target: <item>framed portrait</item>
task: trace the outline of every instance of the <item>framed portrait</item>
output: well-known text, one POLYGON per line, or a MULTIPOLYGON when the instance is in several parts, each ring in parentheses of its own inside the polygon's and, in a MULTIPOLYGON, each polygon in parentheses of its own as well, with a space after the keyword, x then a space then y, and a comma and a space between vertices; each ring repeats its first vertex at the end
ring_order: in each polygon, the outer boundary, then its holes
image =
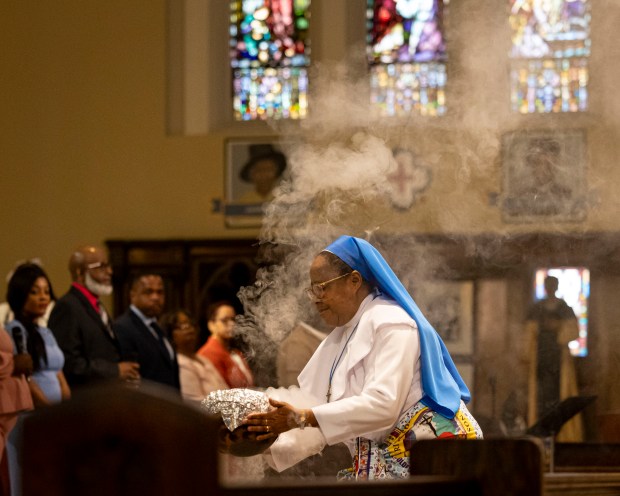
POLYGON ((474 351, 473 321, 474 303, 474 281, 426 281, 415 294, 415 299, 422 312, 440 335, 451 355, 456 356, 469 357, 474 351))
POLYGON ((528 131, 508 133, 502 137, 502 161, 503 173, 502 214, 505 222, 564 221, 584 221, 587 211, 586 190, 586 145, 585 132, 581 130, 564 130, 560 131, 528 131))
POLYGON ((261 225, 265 204, 273 199, 274 190, 278 185, 287 167, 287 158, 280 146, 273 138, 246 138, 244 139, 230 139, 226 141, 226 148, 225 152, 226 162, 224 211, 227 225, 231 227, 257 227, 261 225))

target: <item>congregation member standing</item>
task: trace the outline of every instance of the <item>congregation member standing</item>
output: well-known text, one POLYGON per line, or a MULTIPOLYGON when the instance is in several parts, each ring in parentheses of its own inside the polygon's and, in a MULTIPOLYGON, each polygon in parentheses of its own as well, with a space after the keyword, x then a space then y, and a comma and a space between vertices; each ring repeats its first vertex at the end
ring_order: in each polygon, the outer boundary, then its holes
MULTIPOLYGON (((3 325, 12 320, 14 320, 14 315, 10 308, 9 302, 2 302, 0 305, 0 323, 3 325)), ((42 327, 48 327, 48 319, 55 302, 53 294, 45 314, 40 318, 39 318, 37 323, 42 327)), ((43 268, 43 265, 40 258, 33 258, 21 261, 20 261, 15 264, 15 268, 27 263, 35 264, 43 268)), ((7 276, 5 280, 9 281, 15 269, 12 269, 7 276)))
POLYGON ((187 310, 180 309, 164 314, 160 320, 163 330, 172 343, 177 353, 182 398, 189 401, 201 402, 210 392, 229 388, 223 378, 212 363, 204 357, 197 354, 199 333, 195 321, 187 310))
POLYGON ((8 436, 16 424, 19 414, 33 408, 33 403, 27 380, 32 372, 32 357, 26 353, 15 353, 13 340, 0 323, 0 462, 2 462, 8 436))
POLYGON ((29 379, 29 387, 35 407, 46 406, 70 398, 70 390, 63 372, 64 356, 50 329, 38 325, 38 319, 44 315, 53 294, 49 280, 45 273, 38 265, 28 263, 18 267, 9 281, 7 292, 7 300, 16 318, 6 324, 6 329, 11 336, 15 346, 16 354, 27 353, 32 357, 33 372, 29 379))
POLYGON ((94 246, 83 246, 73 252, 69 261, 69 269, 73 283, 68 292, 55 304, 49 319, 49 326, 66 357, 64 371, 71 387, 87 385, 106 379, 120 379, 126 381, 138 381, 140 376, 138 364, 133 361, 121 361, 120 347, 116 336, 112 328, 108 314, 98 297, 111 294, 112 290, 111 278, 112 272, 106 253, 102 248, 94 246))
MULTIPOLYGON (((35 408, 43 408, 70 398, 71 393, 63 372, 64 356, 49 328, 38 325, 38 321, 45 313, 53 296, 51 284, 46 274, 39 265, 27 263, 17 267, 8 283, 7 300, 15 318, 6 324, 6 328, 12 339, 16 356, 30 355, 32 364, 32 374, 28 376, 28 385, 35 408)), ((9 470, 11 494, 16 495, 21 494, 21 481, 22 477, 21 456, 22 423, 20 419, 9 435, 6 448, 9 470)))
POLYGON ((245 388, 254 386, 254 380, 253 375, 241 351, 233 346, 233 335, 236 313, 231 303, 226 301, 220 301, 211 304, 207 309, 207 324, 211 335, 203 346, 199 349, 198 353, 213 363, 230 388, 245 388))
POLYGON ((165 293, 164 284, 161 276, 154 274, 141 274, 133 279, 130 289, 130 308, 114 322, 114 328, 118 335, 123 356, 135 357, 140 366, 140 372, 142 379, 165 385, 180 390, 179 371, 176 353, 172 345, 163 332, 157 321, 163 311, 165 303, 165 293))

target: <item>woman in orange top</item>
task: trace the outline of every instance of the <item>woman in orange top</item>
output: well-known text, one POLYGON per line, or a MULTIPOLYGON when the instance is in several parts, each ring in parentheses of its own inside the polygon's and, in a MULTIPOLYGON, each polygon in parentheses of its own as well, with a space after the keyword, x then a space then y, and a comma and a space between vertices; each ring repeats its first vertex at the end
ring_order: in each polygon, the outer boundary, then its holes
POLYGON ((230 388, 245 388, 254 386, 254 381, 252 373, 245 359, 240 351, 232 346, 232 339, 236 313, 232 304, 226 301, 220 301, 210 305, 207 309, 208 328, 211 334, 207 341, 199 350, 198 354, 210 360, 224 379, 230 388))

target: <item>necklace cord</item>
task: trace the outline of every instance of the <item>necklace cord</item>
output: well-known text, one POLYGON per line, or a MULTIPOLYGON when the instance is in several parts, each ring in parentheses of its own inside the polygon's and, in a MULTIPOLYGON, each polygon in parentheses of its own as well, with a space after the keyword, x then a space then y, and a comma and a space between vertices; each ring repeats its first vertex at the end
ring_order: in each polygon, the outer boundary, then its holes
POLYGON ((327 396, 326 394, 327 401, 329 404, 331 393, 331 387, 334 374, 341 360, 349 342, 355 333, 359 324, 359 321, 347 339, 337 359, 335 358, 330 371, 327 396))

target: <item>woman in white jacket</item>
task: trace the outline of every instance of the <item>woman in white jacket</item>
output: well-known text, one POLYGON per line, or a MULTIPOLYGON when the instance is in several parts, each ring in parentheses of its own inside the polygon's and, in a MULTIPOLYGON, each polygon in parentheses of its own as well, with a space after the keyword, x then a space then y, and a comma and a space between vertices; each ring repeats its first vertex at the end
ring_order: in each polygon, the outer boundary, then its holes
POLYGON ((210 392, 228 388, 228 385, 212 363, 206 358, 197 354, 199 335, 195 321, 189 312, 183 309, 178 309, 162 316, 159 323, 176 350, 179 368, 179 380, 182 397, 187 401, 198 403, 202 401, 210 392))

